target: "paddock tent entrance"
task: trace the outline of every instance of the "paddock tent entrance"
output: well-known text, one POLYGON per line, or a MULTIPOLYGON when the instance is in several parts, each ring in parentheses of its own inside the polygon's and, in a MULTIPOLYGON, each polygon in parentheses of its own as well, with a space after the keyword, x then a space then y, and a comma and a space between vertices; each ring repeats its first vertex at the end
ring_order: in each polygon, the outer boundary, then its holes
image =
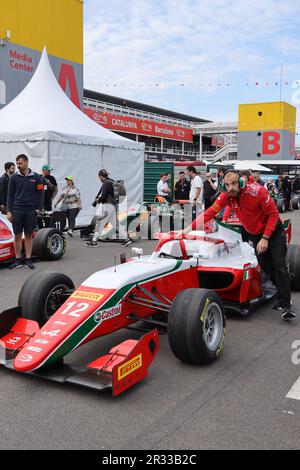
POLYGON ((36 71, 31 80, 19 95, 0 111, 0 167, 4 170, 4 163, 8 161, 14 162, 17 155, 23 153, 29 157, 31 170, 41 173, 41 169, 44 164, 51 165, 53 175, 57 180, 60 191, 65 184, 65 177, 70 175, 74 176, 74 182, 81 192, 83 207, 77 218, 77 224, 88 224, 95 211, 91 205, 100 187, 98 176, 99 169, 106 168, 113 179, 123 179, 126 187, 129 204, 141 202, 143 198, 144 164, 144 145, 122 137, 102 127, 87 116, 71 102, 58 83, 51 68, 45 48, 36 71))

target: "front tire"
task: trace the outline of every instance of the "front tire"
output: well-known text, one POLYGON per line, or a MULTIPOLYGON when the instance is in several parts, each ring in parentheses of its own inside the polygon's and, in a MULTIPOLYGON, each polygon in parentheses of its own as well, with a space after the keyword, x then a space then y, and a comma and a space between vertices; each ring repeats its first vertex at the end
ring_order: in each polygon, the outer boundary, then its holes
POLYGON ((18 301, 18 305, 22 307, 22 316, 25 318, 37 321, 41 328, 59 308, 63 304, 67 297, 60 294, 68 290, 74 290, 74 285, 72 280, 65 274, 48 271, 36 272, 26 280, 20 292, 18 301))
POLYGON ((169 342, 174 355, 182 361, 194 364, 208 364, 213 362, 219 355, 223 347, 225 332, 225 317, 223 304, 217 293, 208 289, 190 288, 182 291, 176 296, 172 304, 168 320, 168 332, 169 342))

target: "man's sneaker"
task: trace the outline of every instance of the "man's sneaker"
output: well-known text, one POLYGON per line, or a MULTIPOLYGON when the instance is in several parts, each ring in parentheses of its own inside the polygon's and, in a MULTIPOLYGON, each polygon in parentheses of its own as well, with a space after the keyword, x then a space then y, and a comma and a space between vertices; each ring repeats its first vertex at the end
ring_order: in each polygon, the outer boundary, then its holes
POLYGON ((21 267, 22 267, 22 263, 20 259, 16 259, 9 267, 10 270, 17 269, 21 267))
POLYGON ((290 309, 292 308, 283 308, 283 310, 282 317, 280 317, 284 320, 294 319, 296 317, 295 313, 290 309))
POLYGON ((73 232, 70 230, 68 230, 67 233, 70 237, 73 237, 73 232))
POLYGON ((95 241, 92 240, 84 244, 87 246, 90 247, 98 247, 98 243, 95 241))
POLYGON ((277 300, 272 307, 273 310, 282 310, 283 308, 279 303, 277 300))
POLYGON ((35 267, 32 261, 30 260, 32 259, 25 259, 24 263, 24 267, 28 269, 35 269, 35 267))
POLYGON ((133 243, 133 242, 132 240, 128 238, 129 239, 127 239, 122 242, 122 246, 125 247, 126 247, 133 243))
MULTIPOLYGON (((282 307, 278 301, 279 300, 277 300, 272 307, 273 310, 282 310, 285 308, 283 307, 282 307)), ((290 301, 290 305, 294 304, 292 303, 294 302, 290 301)))

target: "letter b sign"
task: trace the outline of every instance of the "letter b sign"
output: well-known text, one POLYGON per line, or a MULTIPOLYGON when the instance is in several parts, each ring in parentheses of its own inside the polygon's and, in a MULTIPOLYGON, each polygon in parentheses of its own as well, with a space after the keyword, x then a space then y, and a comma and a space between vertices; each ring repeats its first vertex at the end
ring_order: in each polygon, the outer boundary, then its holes
POLYGON ((265 155, 275 155, 280 153, 281 148, 280 141, 281 137, 279 133, 277 132, 263 132, 263 147, 262 154, 265 155))

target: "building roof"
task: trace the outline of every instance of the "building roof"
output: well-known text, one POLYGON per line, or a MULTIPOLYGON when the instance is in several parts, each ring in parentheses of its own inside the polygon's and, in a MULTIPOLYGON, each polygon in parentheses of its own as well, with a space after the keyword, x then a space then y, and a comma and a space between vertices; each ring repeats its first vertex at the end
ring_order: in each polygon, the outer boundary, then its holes
POLYGON ((160 115, 167 116, 177 119, 198 123, 207 123, 211 121, 204 119, 180 113, 146 104, 134 101, 124 98, 117 97, 109 95, 86 89, 84 89, 84 97, 87 98, 97 100, 114 104, 152 113, 160 115))

